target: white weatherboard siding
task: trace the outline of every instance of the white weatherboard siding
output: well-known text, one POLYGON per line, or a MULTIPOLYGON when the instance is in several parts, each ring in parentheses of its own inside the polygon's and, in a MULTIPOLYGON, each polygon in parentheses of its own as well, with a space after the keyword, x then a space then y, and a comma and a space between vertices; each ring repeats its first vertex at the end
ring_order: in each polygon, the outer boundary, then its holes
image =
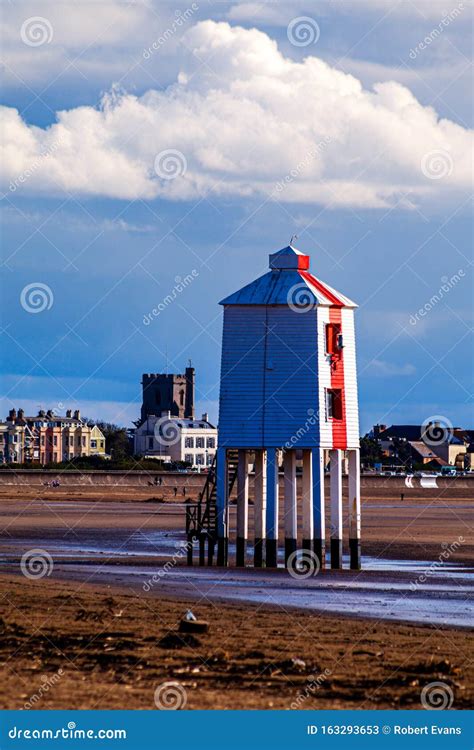
POLYGON ((330 320, 330 315, 329 308, 321 306, 317 308, 317 341, 319 377, 319 406, 318 404, 320 419, 319 423, 320 435, 320 446, 324 448, 332 448, 332 426, 330 421, 326 417, 326 403, 325 398, 326 390, 331 388, 331 371, 330 358, 326 353, 326 326, 330 320))
POLYGON ((234 305, 225 308, 220 407, 220 445, 230 447, 300 447, 315 447, 318 442, 318 426, 314 416, 318 408, 316 317, 315 309, 304 313, 297 313, 287 306, 247 306, 234 305))
POLYGON ((220 408, 219 413, 220 447, 263 447, 262 433, 263 421, 262 406, 264 399, 263 381, 266 308, 262 306, 233 306, 224 308, 224 320, 221 373, 220 408))
POLYGON ((317 445, 318 430, 314 420, 309 421, 310 415, 317 411, 318 378, 317 369, 316 328, 316 315, 314 309, 299 314, 286 306, 268 307, 268 330, 266 352, 264 424, 264 446, 312 447, 317 445))
POLYGON ((359 448, 359 426, 358 403, 357 385, 356 362, 354 320, 354 314, 352 309, 342 309, 341 314, 342 330, 344 349, 344 382, 346 413, 347 443, 348 448, 359 448))

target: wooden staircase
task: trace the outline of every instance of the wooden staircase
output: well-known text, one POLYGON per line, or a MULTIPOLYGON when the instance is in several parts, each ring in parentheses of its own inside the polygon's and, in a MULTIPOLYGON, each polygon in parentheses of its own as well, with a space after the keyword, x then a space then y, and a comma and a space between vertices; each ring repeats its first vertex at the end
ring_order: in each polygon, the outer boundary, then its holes
MULTIPOLYGON (((206 481, 196 504, 187 501, 186 513, 187 559, 188 565, 193 565, 193 547, 195 542, 199 541, 199 565, 204 566, 206 562, 206 543, 207 545, 207 564, 212 566, 217 542, 217 463, 216 454, 206 477, 206 481)), ((233 449, 227 451, 228 493, 229 499, 237 477, 238 451, 233 449)))

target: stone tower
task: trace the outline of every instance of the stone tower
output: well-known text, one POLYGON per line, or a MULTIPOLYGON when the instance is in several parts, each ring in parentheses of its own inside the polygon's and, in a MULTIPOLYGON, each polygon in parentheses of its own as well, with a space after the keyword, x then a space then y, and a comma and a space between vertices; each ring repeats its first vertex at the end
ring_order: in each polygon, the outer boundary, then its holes
POLYGON ((186 367, 185 374, 162 374, 158 373, 142 374, 142 380, 143 398, 141 412, 141 421, 152 415, 159 416, 164 412, 170 412, 173 417, 194 419, 194 402, 195 372, 194 367, 186 367))

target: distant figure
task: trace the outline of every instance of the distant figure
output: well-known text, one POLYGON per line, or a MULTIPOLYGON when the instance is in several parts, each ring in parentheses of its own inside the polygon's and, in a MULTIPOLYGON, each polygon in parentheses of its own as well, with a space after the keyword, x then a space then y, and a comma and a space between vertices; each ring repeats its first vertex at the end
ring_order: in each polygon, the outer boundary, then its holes
POLYGON ((159 486, 162 486, 163 482, 163 480, 161 476, 159 479, 159 486))
POLYGON ((174 495, 175 499, 177 497, 178 487, 175 486, 174 489, 174 495))
POLYGON ((185 486, 183 486, 182 490, 182 494, 184 498, 186 495, 186 490, 185 486))

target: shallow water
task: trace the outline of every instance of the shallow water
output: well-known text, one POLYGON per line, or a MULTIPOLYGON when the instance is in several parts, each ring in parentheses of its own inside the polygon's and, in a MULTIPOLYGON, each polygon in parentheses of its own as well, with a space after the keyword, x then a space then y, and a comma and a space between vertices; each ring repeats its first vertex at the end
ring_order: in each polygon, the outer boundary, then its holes
POLYGON ((408 578, 388 580, 377 580, 372 576, 366 581, 362 573, 349 576, 328 572, 302 580, 296 580, 282 571, 272 572, 267 571, 206 568, 170 568, 127 565, 118 567, 105 564, 93 571, 82 566, 73 564, 67 566, 66 575, 100 582, 115 583, 158 596, 169 594, 188 598, 235 601, 305 609, 320 613, 324 612, 361 617, 445 626, 471 627, 474 619, 474 606, 470 597, 471 587, 453 582, 421 584, 413 589, 414 582, 408 578))

